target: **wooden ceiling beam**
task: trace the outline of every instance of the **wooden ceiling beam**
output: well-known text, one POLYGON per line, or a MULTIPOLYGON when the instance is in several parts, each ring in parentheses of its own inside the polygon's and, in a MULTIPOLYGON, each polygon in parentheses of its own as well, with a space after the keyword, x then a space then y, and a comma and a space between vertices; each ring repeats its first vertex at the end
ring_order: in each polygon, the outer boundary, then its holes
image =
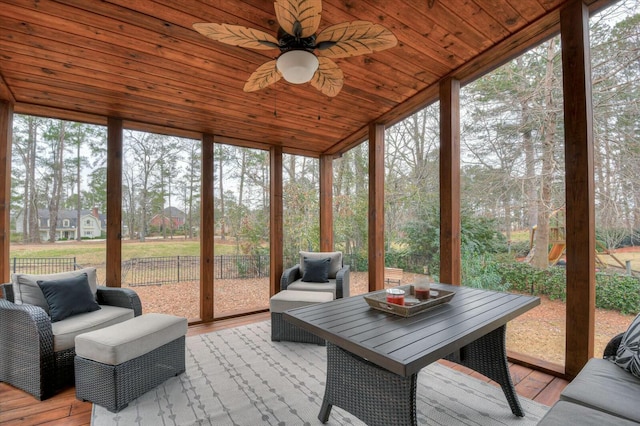
POLYGON ((0 100, 4 100, 9 102, 11 103, 15 103, 15 98, 13 94, 9 88, 2 74, 0 74, 0 100))

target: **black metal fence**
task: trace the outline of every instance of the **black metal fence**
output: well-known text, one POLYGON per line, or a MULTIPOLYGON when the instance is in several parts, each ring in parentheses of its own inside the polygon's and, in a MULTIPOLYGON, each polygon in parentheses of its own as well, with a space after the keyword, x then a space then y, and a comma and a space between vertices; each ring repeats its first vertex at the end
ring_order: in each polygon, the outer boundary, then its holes
MULTIPOLYGON (((138 286, 187 281, 198 281, 200 274, 200 256, 176 256, 169 257, 135 258, 122 262, 123 282, 131 286, 138 286)), ((223 255, 214 257, 214 263, 215 279, 244 279, 269 277, 270 260, 268 255, 253 256, 245 255, 223 255)))
MULTIPOLYGON (((154 285, 187 281, 198 281, 200 276, 200 256, 173 256, 165 257, 133 258, 122 262, 122 279, 124 285, 135 286, 154 285)), ((252 279, 269 277, 270 269, 270 255, 223 255, 214 257, 215 279, 252 279)), ((12 268, 14 273, 47 274, 74 270, 78 268, 75 257, 71 258, 12 258, 12 268)), ((344 255, 344 264, 349 265, 352 272, 367 271, 367 259, 360 259, 353 255, 344 255)), ((415 258, 409 262, 405 259, 406 265, 393 265, 403 267, 408 271, 415 269, 417 273, 426 260, 415 258)), ((284 268, 290 267, 298 263, 298 256, 292 256, 284 258, 284 268)))
POLYGON ((62 272, 74 270, 79 266, 76 263, 76 257, 70 258, 18 258, 14 257, 11 261, 12 273, 41 274, 46 274, 62 272))
POLYGON ((122 283, 132 286, 154 285, 159 284, 187 281, 198 281, 200 275, 199 270, 200 260, 199 256, 175 256, 171 257, 133 258, 122 262, 122 283))

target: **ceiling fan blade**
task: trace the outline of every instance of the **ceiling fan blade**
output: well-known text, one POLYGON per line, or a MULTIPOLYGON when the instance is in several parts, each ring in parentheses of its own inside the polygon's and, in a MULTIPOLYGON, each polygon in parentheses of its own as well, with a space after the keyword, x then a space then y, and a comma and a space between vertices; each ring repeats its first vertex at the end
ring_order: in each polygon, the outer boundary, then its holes
POLYGON ((201 34, 214 40, 230 45, 262 50, 279 48, 278 40, 273 36, 263 31, 236 25, 209 23, 194 23, 193 28, 201 34))
POLYGON ((276 0, 274 4, 277 20, 281 28, 287 33, 295 37, 304 38, 308 37, 316 33, 320 23, 322 8, 321 0, 276 0))
POLYGON ((276 60, 272 60, 260 66, 249 78, 245 84, 243 90, 247 92, 257 91, 277 82, 282 78, 282 74, 277 69, 276 64, 276 60))
POLYGON ((330 59, 325 57, 319 57, 319 66, 310 82, 312 86, 319 90, 324 94, 330 97, 335 97, 340 91, 344 83, 342 70, 338 66, 337 64, 330 59))
POLYGON ((365 54, 383 50, 393 47, 397 44, 397 39, 393 33, 382 25, 373 23, 368 21, 353 21, 334 25, 326 28, 316 37, 316 45, 320 54, 323 56, 336 58, 347 57, 365 54))

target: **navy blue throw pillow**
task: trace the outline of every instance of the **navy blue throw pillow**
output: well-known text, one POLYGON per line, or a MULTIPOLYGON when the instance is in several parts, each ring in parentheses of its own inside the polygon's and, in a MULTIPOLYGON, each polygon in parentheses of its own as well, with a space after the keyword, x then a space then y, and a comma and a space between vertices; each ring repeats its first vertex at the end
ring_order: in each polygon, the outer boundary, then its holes
POLYGON ((94 297, 88 282, 87 274, 83 273, 75 277, 56 280, 42 281, 36 281, 42 291, 49 306, 49 313, 52 322, 56 322, 77 314, 95 311, 101 309, 94 297))
POLYGON ((305 282, 310 282, 325 283, 329 282, 328 277, 329 268, 331 260, 329 257, 320 259, 310 259, 306 257, 304 259, 304 274, 301 280, 305 282))

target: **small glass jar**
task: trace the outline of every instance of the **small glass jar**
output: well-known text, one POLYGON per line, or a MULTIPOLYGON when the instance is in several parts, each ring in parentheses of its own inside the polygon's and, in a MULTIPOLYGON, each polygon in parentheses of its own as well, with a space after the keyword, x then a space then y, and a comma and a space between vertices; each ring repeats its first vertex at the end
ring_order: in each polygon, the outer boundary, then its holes
POLYGON ((401 289, 393 288, 386 290, 386 299, 388 303, 390 303, 400 305, 404 305, 405 291, 401 289))
POLYGON ((415 282, 414 287, 415 297, 422 301, 430 299, 430 282, 426 279, 420 279, 415 282))

